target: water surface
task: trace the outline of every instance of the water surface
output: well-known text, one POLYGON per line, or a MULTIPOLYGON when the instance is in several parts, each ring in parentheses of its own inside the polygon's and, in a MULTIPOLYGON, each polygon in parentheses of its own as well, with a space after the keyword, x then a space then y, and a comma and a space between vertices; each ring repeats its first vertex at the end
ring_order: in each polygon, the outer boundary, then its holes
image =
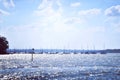
POLYGON ((32 80, 120 80, 120 55, 119 53, 115 54, 116 53, 109 53, 107 54, 34 54, 33 57, 33 61, 31 61, 31 54, 16 54, 4 55, 0 55, 0 79, 10 79, 19 80, 19 79, 23 80, 27 79, 32 80))

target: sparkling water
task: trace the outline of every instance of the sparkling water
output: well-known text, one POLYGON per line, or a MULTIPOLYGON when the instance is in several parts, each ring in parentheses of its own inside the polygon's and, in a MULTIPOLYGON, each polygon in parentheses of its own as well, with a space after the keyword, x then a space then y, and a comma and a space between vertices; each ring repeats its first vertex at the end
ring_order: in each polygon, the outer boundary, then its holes
POLYGON ((120 80, 120 55, 118 52, 117 54, 113 53, 110 53, 106 54, 34 54, 32 60, 32 55, 30 54, 16 54, 4 55, 0 55, 0 80, 120 80))

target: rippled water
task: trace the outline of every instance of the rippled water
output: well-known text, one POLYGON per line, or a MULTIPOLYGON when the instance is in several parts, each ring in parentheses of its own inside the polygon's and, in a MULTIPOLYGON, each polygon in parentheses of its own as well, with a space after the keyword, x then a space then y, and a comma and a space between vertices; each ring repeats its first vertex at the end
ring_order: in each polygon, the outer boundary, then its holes
POLYGON ((33 59, 33 61, 31 61, 31 54, 18 54, 4 55, 0 55, 0 79, 2 80, 6 79, 13 80, 120 80, 120 55, 119 53, 117 54, 34 54, 33 59))

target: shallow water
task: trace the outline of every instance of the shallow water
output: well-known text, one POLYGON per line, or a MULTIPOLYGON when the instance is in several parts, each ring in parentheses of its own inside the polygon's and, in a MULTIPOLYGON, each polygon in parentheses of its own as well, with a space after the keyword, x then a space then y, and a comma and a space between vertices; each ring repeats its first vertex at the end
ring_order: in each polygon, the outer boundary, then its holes
POLYGON ((33 61, 31 61, 31 54, 16 54, 4 55, 0 55, 0 79, 2 80, 6 79, 15 80, 120 80, 120 54, 114 54, 108 53, 110 54, 34 54, 33 57, 33 61))

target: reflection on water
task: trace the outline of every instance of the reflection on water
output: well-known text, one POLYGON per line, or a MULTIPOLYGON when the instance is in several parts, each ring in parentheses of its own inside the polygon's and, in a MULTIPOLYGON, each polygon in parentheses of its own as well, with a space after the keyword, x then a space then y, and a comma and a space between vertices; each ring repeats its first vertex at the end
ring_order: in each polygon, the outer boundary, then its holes
POLYGON ((34 58, 32 62, 31 61, 31 55, 29 54, 14 54, 10 55, 0 55, 0 79, 4 79, 23 80, 60 80, 120 80, 120 54, 34 54, 34 58))

